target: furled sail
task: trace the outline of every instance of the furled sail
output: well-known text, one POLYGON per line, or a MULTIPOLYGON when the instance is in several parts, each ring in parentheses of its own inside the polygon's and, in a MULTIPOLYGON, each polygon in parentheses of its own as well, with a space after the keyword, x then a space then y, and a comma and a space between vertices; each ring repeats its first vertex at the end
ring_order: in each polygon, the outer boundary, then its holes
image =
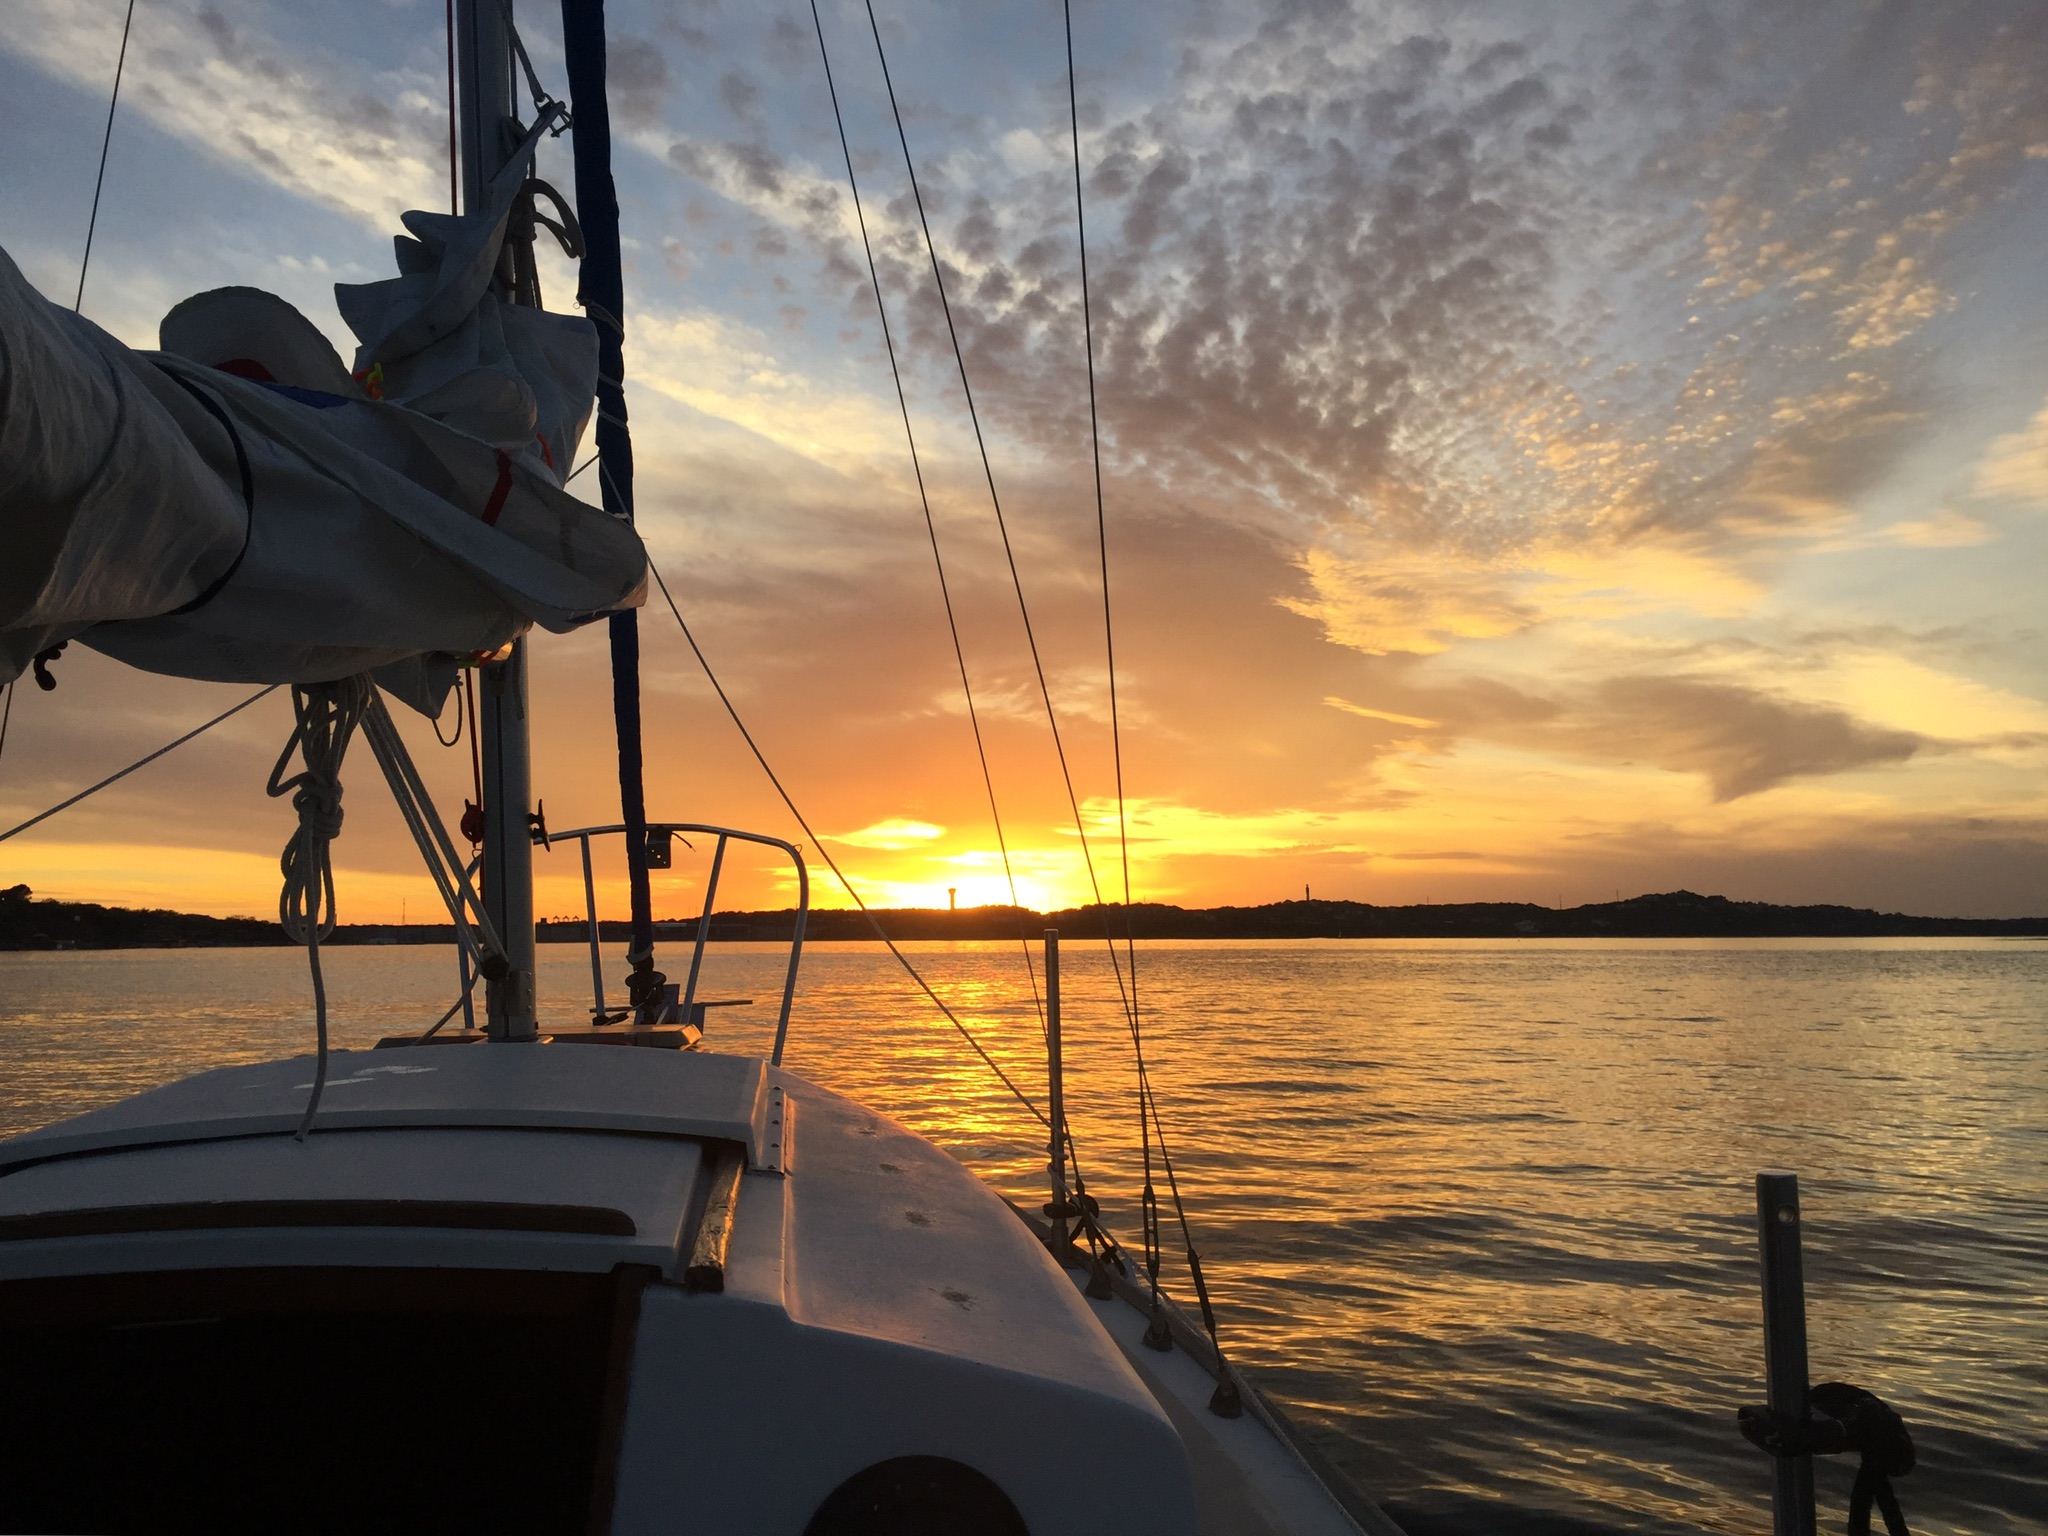
POLYGON ((434 713, 458 658, 495 651, 534 623, 561 632, 643 599, 646 555, 633 528, 561 488, 591 412, 597 369, 596 331, 588 320, 501 303, 492 287, 540 128, 490 186, 486 205, 461 217, 408 213, 396 279, 336 289, 339 307, 362 343, 353 375, 317 328, 284 301, 254 289, 220 289, 183 302, 164 320, 158 353, 136 351, 40 296, 0 250, 0 682, 18 676, 35 656, 71 639, 150 671, 220 681, 316 683, 372 670, 399 696, 434 713))

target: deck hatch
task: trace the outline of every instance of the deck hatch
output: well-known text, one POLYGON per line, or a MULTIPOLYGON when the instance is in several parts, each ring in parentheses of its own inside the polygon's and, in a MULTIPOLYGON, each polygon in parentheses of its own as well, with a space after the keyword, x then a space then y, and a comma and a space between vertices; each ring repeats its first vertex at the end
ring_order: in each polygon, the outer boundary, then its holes
POLYGON ((315 1199, 187 1202, 79 1209, 0 1216, 0 1242, 107 1235, 259 1228, 371 1227, 554 1233, 622 1237, 637 1236, 636 1223, 623 1211, 606 1207, 508 1202, 401 1199, 315 1199))
MULTIPOLYGON (((769 1069, 759 1059, 680 1051, 517 1049, 334 1053, 318 1123, 319 1132, 444 1129, 615 1133, 687 1140, 731 1140, 747 1146, 750 1166, 764 1162, 763 1126, 769 1069)), ((294 1059, 211 1070, 0 1143, 0 1178, 39 1164, 90 1154, 294 1133, 302 1116, 313 1073, 309 1059, 294 1059)))

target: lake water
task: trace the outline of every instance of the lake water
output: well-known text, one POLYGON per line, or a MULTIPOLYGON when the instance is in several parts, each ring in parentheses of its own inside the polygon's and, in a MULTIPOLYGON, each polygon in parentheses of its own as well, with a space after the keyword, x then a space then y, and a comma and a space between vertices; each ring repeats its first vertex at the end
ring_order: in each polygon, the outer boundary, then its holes
MULTIPOLYGON (((1865 1384, 1903 1412, 1921 1455, 1900 1493, 1916 1532, 2048 1531, 2048 942, 1876 939, 1872 941, 1157 943, 1139 949, 1153 1080, 1229 1351, 1417 1536, 1494 1533, 1767 1531, 1769 1467, 1735 1432, 1734 1408, 1762 1397, 1752 1174, 1769 1165, 1801 1173, 1813 1374, 1865 1384)), ((312 1031, 302 955, 273 950, 0 954, 0 1132, 36 1125, 207 1066, 308 1049, 312 1031)), ((806 956, 788 1064, 927 1133, 1008 1193, 1042 1200, 1032 1124, 878 946, 830 945, 806 956)), ((1102 948, 1069 939, 1065 953, 1069 1104, 1084 1168, 1116 1231, 1135 1237, 1136 1121, 1129 1043, 1102 948)), ((1043 1094, 1043 1052, 1016 945, 907 945, 935 986, 1030 1095, 1043 1094)), ((431 1021, 455 990, 446 952, 387 948, 325 951, 338 1045, 357 1045, 431 1021)), ((770 945, 715 950, 701 995, 762 1000, 712 1014, 712 1046, 757 1051, 770 1039, 781 952, 770 945)), ((545 947, 541 985, 563 1022, 589 1002, 584 951, 545 947)), ((1851 1467, 1822 1464, 1823 1529, 1840 1529, 1851 1467)))

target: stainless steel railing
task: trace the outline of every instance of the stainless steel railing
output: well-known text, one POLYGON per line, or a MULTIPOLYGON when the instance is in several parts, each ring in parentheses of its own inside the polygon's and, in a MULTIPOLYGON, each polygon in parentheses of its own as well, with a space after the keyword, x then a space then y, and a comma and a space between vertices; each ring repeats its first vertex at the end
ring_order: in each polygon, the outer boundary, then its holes
MULTIPOLYGON (((798 881, 798 902, 771 1061, 779 1066, 783 1054, 808 916, 808 871, 798 848, 787 841, 763 834, 709 824, 649 822, 646 829, 651 838, 695 835, 717 838, 682 1002, 682 1019, 696 1023, 693 1011, 704 952, 710 936, 717 889, 728 841, 738 840, 781 849, 792 859, 798 881)), ((625 834, 622 823, 548 833, 549 844, 575 839, 580 846, 585 894, 593 993, 592 1017, 599 1024, 611 1016, 605 998, 599 928, 590 845, 593 837, 625 834)))

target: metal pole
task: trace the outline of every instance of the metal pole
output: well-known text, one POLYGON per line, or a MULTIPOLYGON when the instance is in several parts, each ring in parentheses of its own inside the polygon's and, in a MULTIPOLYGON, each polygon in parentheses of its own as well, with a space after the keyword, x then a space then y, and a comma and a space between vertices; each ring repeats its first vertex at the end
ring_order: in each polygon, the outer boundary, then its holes
POLYGON ((506 662, 484 666, 481 721, 486 814, 483 853, 486 909, 505 947, 508 969, 503 978, 487 982, 488 1036, 495 1041, 529 1041, 536 1038, 535 937, 532 900, 531 835, 526 809, 531 799, 525 650, 517 643, 506 662))
MULTIPOLYGON (((1764 1314, 1768 1408, 1781 1433, 1788 1426, 1804 1426, 1808 1417, 1808 1362, 1797 1175, 1789 1170, 1763 1170, 1755 1176, 1764 1314)), ((1774 1536, 1816 1536, 1816 1513, 1811 1456, 1773 1457, 1774 1493, 1774 1536)))
POLYGON ((1067 1266, 1074 1257, 1067 1221, 1068 1201, 1067 1193, 1063 1074, 1062 1032, 1058 929, 1047 928, 1044 933, 1044 965, 1048 1064, 1049 1174, 1050 1180, 1051 1250, 1056 1260, 1067 1266))
MULTIPOLYGON (((518 639, 506 661, 480 667, 484 794, 483 872, 486 907, 505 947, 509 969, 504 978, 487 983, 488 1036, 492 1041, 531 1041, 537 1033, 530 821, 530 752, 525 645, 518 639)), ((457 41, 463 201, 466 209, 483 208, 489 181, 507 160, 511 146, 504 126, 515 113, 509 24, 513 0, 457 0, 457 41)), ((510 261, 501 262, 500 298, 511 300, 510 261)))
POLYGON ((707 882, 705 899, 695 943, 682 1004, 682 1022, 688 1024, 700 1022, 694 1017, 694 1002, 703 958, 711 928, 715 898, 728 839, 723 834, 718 838, 707 882))
POLYGON ((799 884, 799 902, 793 930, 791 953, 785 980, 778 1022, 771 1059, 773 1065, 780 1066, 787 1038, 795 984, 807 925, 808 903, 808 873, 801 855, 796 855, 795 863, 799 884))
POLYGON ((502 125, 514 112, 513 63, 508 25, 514 0, 457 0, 458 109, 463 207, 473 213, 485 205, 487 184, 509 157, 509 146, 502 125))
POLYGON ((589 946, 593 991, 593 1022, 601 1025, 607 1012, 604 995, 598 911, 595 900, 590 836, 586 833, 579 838, 583 879, 585 888, 589 946))
MULTIPOLYGON (((471 953, 469 946, 463 943, 458 931, 457 940, 464 1032, 474 1032, 476 1028, 476 1004, 473 993, 473 969, 476 959, 471 953)), ((481 854, 471 859, 465 872, 473 881, 480 881, 479 867, 481 854)))
POLYGON ((464 1031, 474 1030, 474 1002, 471 990, 472 974, 469 947, 461 942, 458 935, 457 942, 459 995, 464 1016, 464 1031))

